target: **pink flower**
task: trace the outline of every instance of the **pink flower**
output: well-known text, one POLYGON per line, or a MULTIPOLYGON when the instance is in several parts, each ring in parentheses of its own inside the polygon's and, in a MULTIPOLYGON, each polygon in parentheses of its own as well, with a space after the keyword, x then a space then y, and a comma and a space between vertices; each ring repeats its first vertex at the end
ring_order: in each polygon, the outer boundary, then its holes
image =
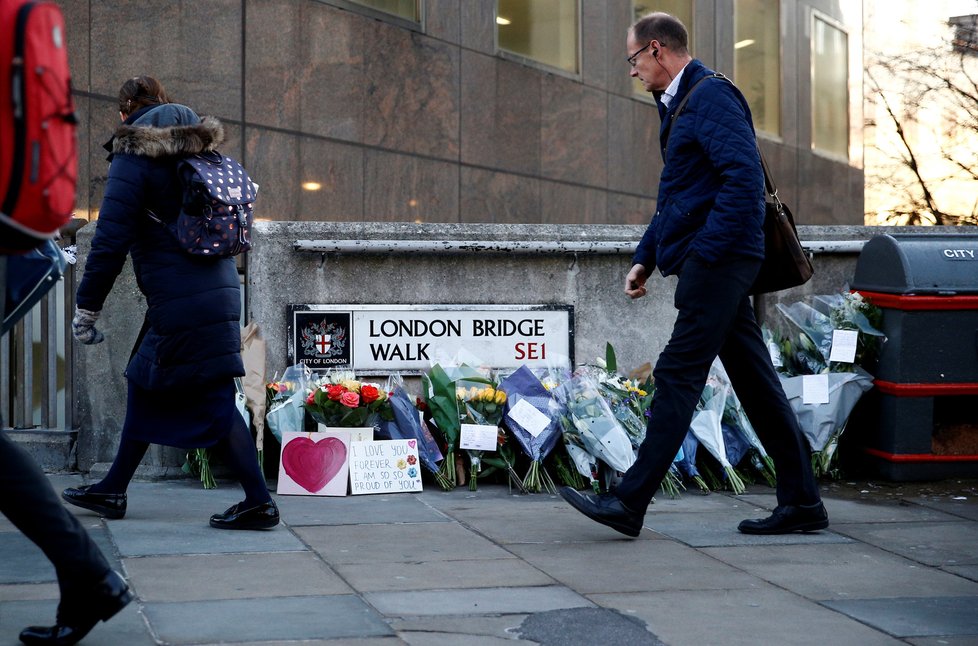
POLYGON ((314 389, 313 391, 309 393, 306 400, 306 404, 309 405, 314 405, 315 403, 315 395, 316 391, 314 389))
POLYGON ((360 400, 360 396, 356 393, 351 391, 343 392, 339 399, 339 403, 347 407, 352 408, 356 408, 359 404, 360 400))

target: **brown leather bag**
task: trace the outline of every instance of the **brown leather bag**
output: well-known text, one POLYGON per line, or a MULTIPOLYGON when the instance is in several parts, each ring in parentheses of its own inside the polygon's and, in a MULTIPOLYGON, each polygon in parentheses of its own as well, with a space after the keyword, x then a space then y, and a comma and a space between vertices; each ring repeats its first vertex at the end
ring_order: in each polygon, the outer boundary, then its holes
POLYGON ((751 295, 779 291, 804 284, 814 275, 814 268, 798 237, 792 214, 786 205, 781 202, 762 153, 761 160, 764 173, 766 190, 764 232, 765 240, 765 257, 758 275, 750 291, 751 295))

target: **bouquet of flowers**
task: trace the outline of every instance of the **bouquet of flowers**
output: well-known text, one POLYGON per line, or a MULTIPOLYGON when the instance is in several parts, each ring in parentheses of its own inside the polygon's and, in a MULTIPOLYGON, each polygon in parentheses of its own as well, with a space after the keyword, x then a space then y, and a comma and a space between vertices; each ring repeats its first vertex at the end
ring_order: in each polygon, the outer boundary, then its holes
POLYGON ((561 421, 566 442, 580 445, 592 456, 600 460, 618 472, 625 472, 634 462, 635 458, 628 435, 614 416, 607 403, 601 395, 596 384, 592 378, 583 374, 576 374, 553 391, 553 395, 566 411, 561 421))
POLYGON ((304 404, 309 386, 313 379, 312 371, 305 364, 299 363, 287 368, 280 379, 276 377, 266 385, 266 403, 265 424, 275 438, 281 442, 283 432, 302 432, 305 427, 305 417, 304 404))
POLYGON ((547 491, 556 494, 556 487, 543 465, 544 460, 552 450, 561 436, 560 422, 551 412, 551 394, 544 385, 527 366, 522 366, 503 381, 501 385, 509 394, 505 409, 505 424, 532 462, 523 481, 527 490, 531 492, 547 491))
MULTIPOLYGON (((456 396, 459 402, 460 412, 464 410, 463 423, 497 427, 497 447, 501 448, 505 441, 505 434, 501 443, 499 439, 499 427, 503 413, 503 407, 507 398, 507 394, 487 377, 487 384, 463 380, 456 383, 456 396)), ((465 449, 470 461, 468 488, 473 491, 477 490, 479 475, 487 475, 497 467, 488 463, 484 464, 486 458, 484 450, 465 449)), ((512 470, 512 464, 507 462, 508 469, 512 470)))
POLYGON ((416 439, 420 462, 432 473, 437 473, 439 469, 438 463, 443 457, 434 438, 423 422, 418 409, 409 396, 400 375, 394 374, 388 378, 386 390, 389 394, 389 400, 393 417, 390 421, 382 420, 377 435, 378 439, 416 439))
POLYGON ((383 421, 390 421, 395 418, 389 400, 389 394, 377 384, 361 382, 350 372, 338 372, 327 374, 318 380, 314 381, 306 396, 304 408, 316 422, 333 427, 376 427, 383 421))
MULTIPOLYGON (((723 413, 725 408, 729 385, 718 378, 715 369, 711 368, 707 383, 701 396, 697 411, 694 415, 690 428, 697 439, 717 460, 723 469, 732 491, 736 494, 745 493, 745 485, 728 457, 722 424, 723 413)), ((718 359, 713 363, 716 367, 718 359)))
POLYGON ((439 364, 434 364, 427 373, 422 375, 423 397, 428 410, 443 443, 442 451, 444 455, 440 468, 435 474, 437 483, 445 490, 452 490, 457 484, 456 457, 461 426, 457 396, 454 381, 439 364))

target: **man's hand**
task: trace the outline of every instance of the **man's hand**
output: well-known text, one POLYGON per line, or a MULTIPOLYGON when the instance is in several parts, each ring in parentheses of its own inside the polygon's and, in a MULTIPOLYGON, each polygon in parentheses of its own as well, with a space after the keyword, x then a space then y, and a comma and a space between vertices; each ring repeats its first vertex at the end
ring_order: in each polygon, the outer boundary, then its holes
POLYGON ((88 345, 100 343, 104 340, 104 335, 94 327, 100 315, 100 312, 94 312, 76 307, 75 313, 72 323, 72 332, 74 339, 84 344, 88 345))
POLYGON ((640 264, 635 264, 631 269, 625 279, 625 292, 630 298, 635 299, 645 296, 647 294, 647 290, 645 286, 648 277, 645 266, 640 264))

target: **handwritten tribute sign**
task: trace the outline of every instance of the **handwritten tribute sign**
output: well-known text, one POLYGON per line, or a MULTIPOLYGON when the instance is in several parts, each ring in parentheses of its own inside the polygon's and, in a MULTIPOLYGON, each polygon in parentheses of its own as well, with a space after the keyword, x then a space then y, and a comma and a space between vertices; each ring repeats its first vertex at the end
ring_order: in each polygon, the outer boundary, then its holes
POLYGON ((349 461, 350 490, 353 495, 364 494, 412 492, 423 491, 416 439, 406 440, 359 441, 350 443, 349 461))

